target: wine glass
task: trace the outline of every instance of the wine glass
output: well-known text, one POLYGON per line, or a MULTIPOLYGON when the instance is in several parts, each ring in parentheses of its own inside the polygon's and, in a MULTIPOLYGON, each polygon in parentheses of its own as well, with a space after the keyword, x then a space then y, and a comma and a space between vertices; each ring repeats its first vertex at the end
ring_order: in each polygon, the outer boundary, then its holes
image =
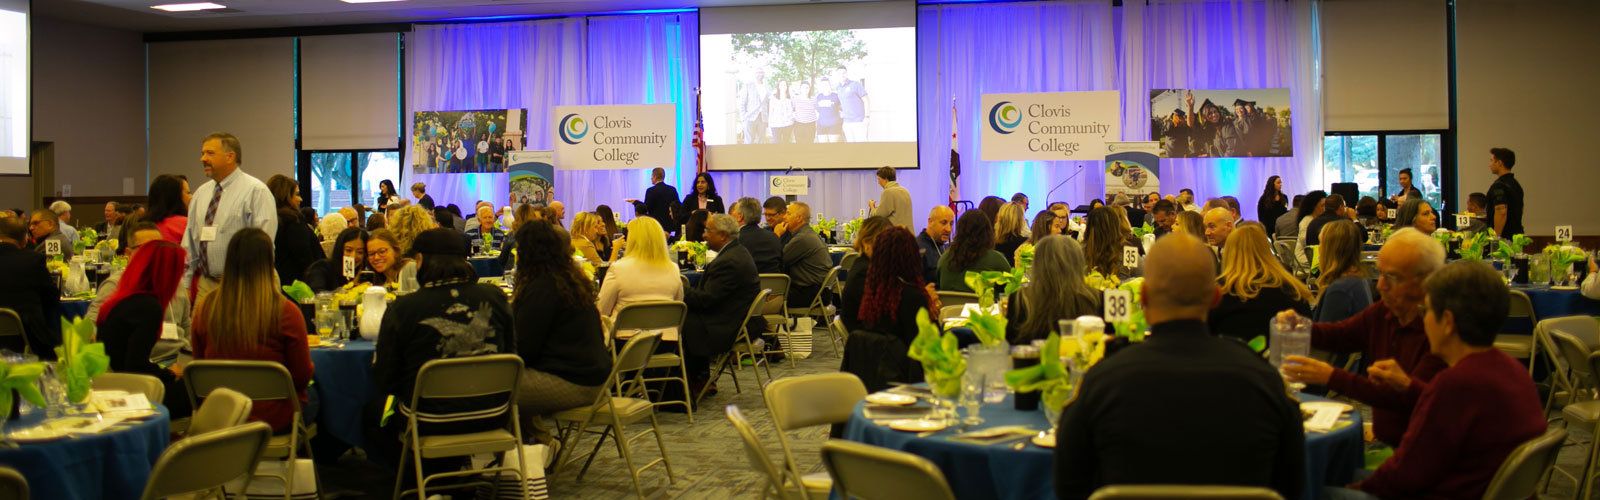
POLYGON ((961 386, 960 404, 965 411, 966 416, 962 423, 970 426, 982 424, 984 421, 980 416, 981 407, 984 401, 983 394, 987 384, 987 374, 979 370, 969 370, 962 375, 961 386))

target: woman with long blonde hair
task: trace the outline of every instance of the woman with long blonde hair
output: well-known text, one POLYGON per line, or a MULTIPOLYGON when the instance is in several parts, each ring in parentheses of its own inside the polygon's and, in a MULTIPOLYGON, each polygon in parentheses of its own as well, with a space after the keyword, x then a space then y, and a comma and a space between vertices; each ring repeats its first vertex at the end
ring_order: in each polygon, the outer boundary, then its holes
POLYGON ((1021 203, 1005 203, 999 211, 997 219, 994 224, 995 250, 1003 255, 1011 265, 1015 266, 1015 254, 1018 247, 1028 240, 1024 234, 1026 227, 1025 213, 1021 203))
MULTIPOLYGON (((308 402, 306 390, 314 371, 309 354, 304 318, 297 304, 284 297, 274 273, 273 243, 266 233, 256 228, 246 228, 235 234, 228 244, 225 265, 220 286, 199 300, 192 324, 191 345, 195 360, 217 359, 270 361, 282 364, 291 374, 301 402, 308 402)), ((256 401, 249 420, 268 422, 276 431, 291 425, 292 409, 287 401, 256 401)))
POLYGON ((1228 237, 1223 248, 1222 271, 1218 278, 1223 295, 1220 302, 1212 309, 1207 321, 1213 334, 1231 337, 1247 342, 1258 336, 1267 337, 1269 329, 1269 320, 1280 311, 1292 309, 1302 315, 1309 315, 1312 295, 1308 287, 1284 268, 1271 252, 1269 240, 1261 226, 1254 224, 1240 225, 1228 237))
POLYGON ((571 245, 576 252, 580 252, 586 260, 595 265, 599 265, 607 261, 600 256, 597 247, 597 241, 603 234, 605 227, 600 218, 592 212, 581 212, 574 217, 571 234, 571 245))
POLYGON ((1317 281, 1318 289, 1315 294, 1312 318, 1317 322, 1335 322, 1354 316, 1372 303, 1371 290, 1368 283, 1368 274, 1361 260, 1365 231, 1357 223, 1345 220, 1336 220, 1323 225, 1319 237, 1318 265, 1322 272, 1317 281))
POLYGON ((412 244, 416 237, 424 231, 438 227, 435 219, 430 212, 418 206, 412 205, 400 209, 389 220, 386 228, 392 232, 399 245, 399 249, 403 255, 410 255, 412 244))
POLYGON ((655 218, 641 217, 627 223, 627 239, 617 241, 618 248, 625 248, 624 255, 610 266, 599 293, 598 308, 602 315, 610 316, 627 304, 646 301, 661 300, 683 301, 683 290, 678 267, 668 255, 665 232, 655 218))

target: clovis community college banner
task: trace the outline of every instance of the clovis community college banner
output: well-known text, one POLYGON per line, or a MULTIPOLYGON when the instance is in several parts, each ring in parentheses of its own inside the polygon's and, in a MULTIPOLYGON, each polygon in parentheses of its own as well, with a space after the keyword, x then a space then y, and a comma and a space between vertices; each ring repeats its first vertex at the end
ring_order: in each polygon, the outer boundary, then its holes
POLYGON ((981 138, 981 161, 1028 161, 1099 160, 1103 158, 1106 142, 1120 139, 1120 94, 1116 91, 1086 91, 1008 94, 983 94, 981 100, 984 122, 981 138))
POLYGON ((676 104, 639 105, 556 106, 552 119, 556 120, 555 160, 557 168, 563 170, 605 170, 610 169, 673 168, 677 165, 676 104))

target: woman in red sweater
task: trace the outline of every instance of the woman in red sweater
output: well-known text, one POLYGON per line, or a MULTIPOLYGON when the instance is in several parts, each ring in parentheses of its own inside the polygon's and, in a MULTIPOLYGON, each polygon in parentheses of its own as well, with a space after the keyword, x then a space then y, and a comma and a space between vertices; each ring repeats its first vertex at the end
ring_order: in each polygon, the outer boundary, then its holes
POLYGON ((168 305, 174 297, 183 273, 185 253, 181 247, 169 242, 157 240, 144 244, 135 252, 112 293, 100 308, 96 318, 98 338, 104 345, 112 371, 150 375, 159 378, 166 388, 164 401, 151 401, 164 404, 175 418, 190 414, 186 388, 175 372, 151 361, 152 351, 161 335, 168 305))
POLYGON ((1509 307, 1508 290, 1500 274, 1481 261, 1458 261, 1431 275, 1426 282, 1423 324, 1431 351, 1449 365, 1427 382, 1411 381, 1393 360, 1378 361, 1369 369, 1373 378, 1405 392, 1420 393, 1405 434, 1395 452, 1371 477, 1346 489, 1329 489, 1328 498, 1388 498, 1433 499, 1481 498, 1498 468, 1514 448, 1545 433, 1547 425, 1534 384, 1522 364, 1493 347, 1494 338, 1507 317, 1509 307))
MULTIPOLYGON (((221 287, 199 300, 192 326, 191 344, 196 360, 218 359, 272 361, 284 365, 290 373, 302 404, 308 401, 306 390, 313 374, 303 316, 298 306, 280 294, 278 282, 274 276, 273 243, 266 233, 256 228, 248 228, 238 232, 229 242, 221 287)), ((286 431, 291 423, 292 407, 287 401, 257 401, 253 407, 249 420, 269 423, 278 432, 286 431)))

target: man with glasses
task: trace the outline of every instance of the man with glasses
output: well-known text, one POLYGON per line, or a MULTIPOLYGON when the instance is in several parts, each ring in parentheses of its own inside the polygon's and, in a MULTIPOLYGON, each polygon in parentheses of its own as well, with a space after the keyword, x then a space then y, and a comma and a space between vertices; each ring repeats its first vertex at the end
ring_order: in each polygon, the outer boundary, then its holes
POLYGON ((48 209, 41 209, 33 212, 27 226, 29 234, 29 249, 50 257, 61 256, 64 261, 70 261, 73 256, 73 248, 72 241, 67 240, 60 230, 56 214, 48 209), (55 251, 51 251, 53 246, 55 251), (53 241, 54 245, 49 244, 53 241))
MULTIPOLYGON (((1381 301, 1374 303, 1355 316, 1339 322, 1314 324, 1312 331, 1312 348, 1339 354, 1362 353, 1369 364, 1391 360, 1414 380, 1425 383, 1446 366, 1443 360, 1432 354, 1424 332, 1422 306, 1426 296, 1423 283, 1431 274, 1444 266, 1445 250, 1435 239, 1412 228, 1405 228, 1395 233, 1380 250, 1377 263, 1381 301)), ((1322 385, 1371 406, 1373 413, 1373 432, 1376 438, 1392 446, 1397 446, 1406 431, 1411 411, 1426 384, 1413 384, 1409 390, 1402 391, 1368 377, 1346 371, 1308 357, 1290 356, 1285 359, 1284 371, 1291 379, 1311 385, 1322 385)))

